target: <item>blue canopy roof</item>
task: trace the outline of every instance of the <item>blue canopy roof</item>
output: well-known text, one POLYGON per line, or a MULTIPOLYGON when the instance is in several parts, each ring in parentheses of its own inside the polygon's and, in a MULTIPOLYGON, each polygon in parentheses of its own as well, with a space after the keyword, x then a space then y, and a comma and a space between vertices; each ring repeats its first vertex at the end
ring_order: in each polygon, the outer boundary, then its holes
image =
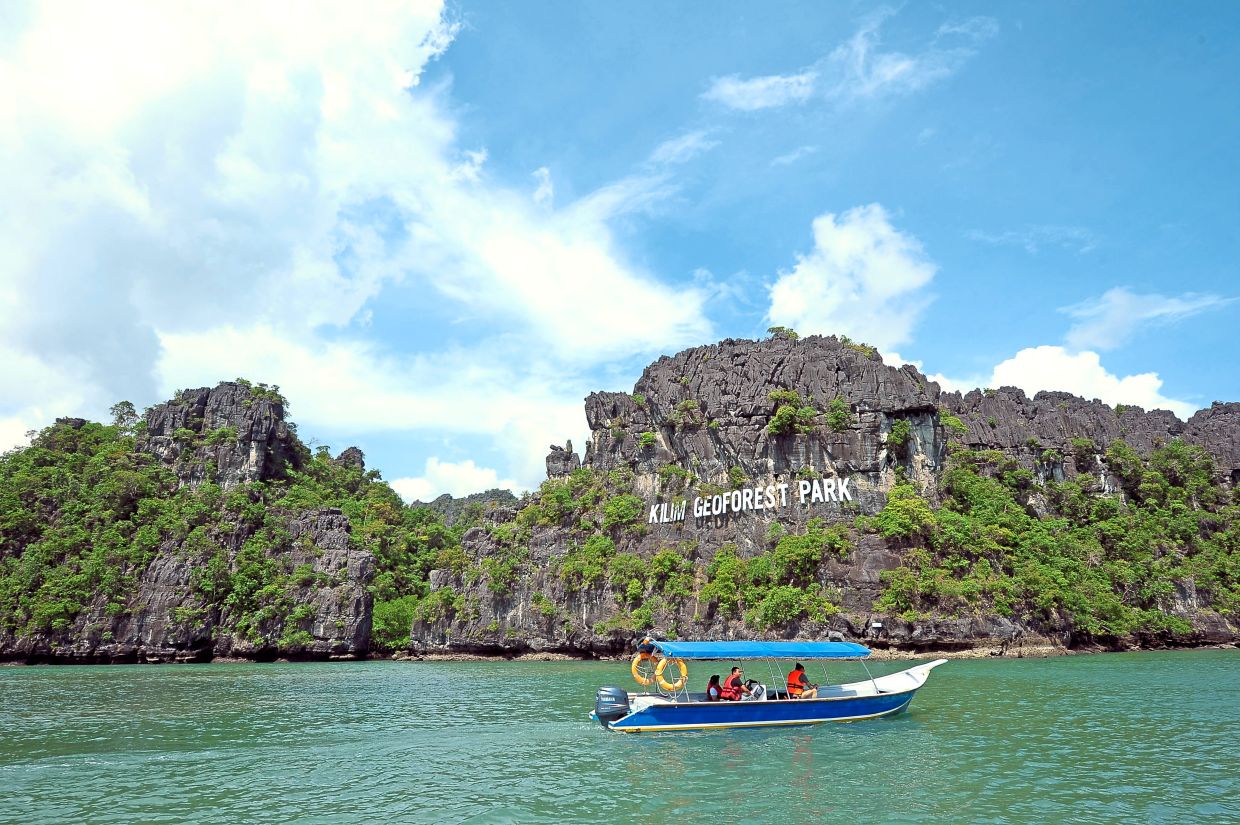
POLYGON ((651 644, 665 657, 670 658, 709 660, 734 660, 772 658, 805 660, 820 659, 842 659, 863 658, 869 656, 871 651, 862 645, 848 642, 754 641, 659 641, 651 640, 651 644))

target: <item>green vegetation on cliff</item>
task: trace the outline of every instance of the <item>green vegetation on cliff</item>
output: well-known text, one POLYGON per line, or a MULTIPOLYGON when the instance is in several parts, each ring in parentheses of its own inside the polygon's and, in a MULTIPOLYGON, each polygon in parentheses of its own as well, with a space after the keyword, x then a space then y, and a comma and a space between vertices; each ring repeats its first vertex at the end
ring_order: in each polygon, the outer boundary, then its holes
MULTIPOLYGON (((461 533, 477 520, 477 513, 449 528, 428 508, 407 508, 376 472, 332 460, 325 448, 302 456, 300 471, 286 468, 282 478, 233 485, 227 492, 211 479, 192 487, 179 484, 175 473, 155 455, 139 448, 145 429, 132 413, 132 405, 116 405, 114 425, 63 420, 37 434, 29 447, 0 455, 0 639, 66 634, 83 613, 118 618, 139 608, 140 578, 161 552, 184 560, 190 567, 189 590, 193 603, 175 609, 172 620, 190 634, 213 617, 226 617, 227 630, 247 642, 295 651, 309 644, 310 598, 316 588, 339 584, 312 568, 318 552, 308 534, 294 539, 289 520, 308 511, 335 507, 349 517, 352 544, 370 551, 375 558, 373 640, 379 649, 407 646, 414 610, 428 591, 428 572, 439 565, 444 550, 459 549, 461 533)), ((183 427, 173 435, 182 453, 237 441, 236 429, 227 426, 203 434, 183 427)), ((275 390, 251 388, 252 398, 276 398, 275 390)), ((98 641, 109 642, 110 631, 103 622, 98 641)), ((504 580, 504 571, 491 569, 494 581, 504 580)))
MULTIPOLYGON (((1066 619, 1071 630, 1101 637, 1116 637, 1139 632, 1188 633, 1187 623, 1170 612, 1191 586, 1203 604, 1233 617, 1240 608, 1240 509, 1213 484, 1213 461, 1203 450, 1176 440, 1157 448, 1144 460, 1122 441, 1115 441, 1106 452, 1107 467, 1122 483, 1126 504, 1117 496, 1099 497, 1096 479, 1086 475, 1036 488, 1031 474, 999 452, 955 450, 940 485, 944 506, 934 511, 906 484, 896 485, 883 512, 857 523, 907 546, 901 567, 883 574, 884 590, 876 607, 912 619, 931 614, 961 615, 991 613, 1032 618, 1056 626, 1066 619), (1031 512, 1038 504, 1049 511, 1041 518, 1031 512)), ((1094 452, 1093 442, 1073 445, 1082 454, 1094 452)))

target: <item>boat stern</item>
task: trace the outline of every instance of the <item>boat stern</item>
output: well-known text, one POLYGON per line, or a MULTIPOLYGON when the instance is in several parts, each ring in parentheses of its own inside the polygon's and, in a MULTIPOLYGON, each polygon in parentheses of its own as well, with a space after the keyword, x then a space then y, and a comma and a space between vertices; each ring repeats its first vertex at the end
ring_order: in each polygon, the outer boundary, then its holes
POLYGON ((628 692, 618 686, 604 686, 599 688, 596 694, 596 703, 591 718, 597 720, 604 728, 610 728, 610 724, 630 714, 630 704, 628 692))

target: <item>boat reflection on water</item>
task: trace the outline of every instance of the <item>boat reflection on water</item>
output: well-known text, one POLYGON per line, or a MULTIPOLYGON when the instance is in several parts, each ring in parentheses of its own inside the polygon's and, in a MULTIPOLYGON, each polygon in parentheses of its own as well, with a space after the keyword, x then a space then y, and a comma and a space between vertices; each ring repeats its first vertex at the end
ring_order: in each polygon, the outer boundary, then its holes
POLYGON ((599 688, 592 718, 610 730, 630 733, 701 730, 743 727, 769 727, 855 721, 893 715, 906 709, 933 669, 946 662, 943 658, 891 674, 843 684, 820 684, 813 699, 791 696, 781 673, 787 672, 780 661, 865 660, 872 652, 860 644, 844 642, 748 642, 740 641, 702 642, 661 641, 645 639, 631 663, 631 674, 640 685, 654 687, 654 692, 630 693, 616 686, 599 688), (688 661, 765 661, 772 678, 769 684, 753 678, 745 682, 746 692, 738 701, 712 700, 706 693, 689 690, 688 661))

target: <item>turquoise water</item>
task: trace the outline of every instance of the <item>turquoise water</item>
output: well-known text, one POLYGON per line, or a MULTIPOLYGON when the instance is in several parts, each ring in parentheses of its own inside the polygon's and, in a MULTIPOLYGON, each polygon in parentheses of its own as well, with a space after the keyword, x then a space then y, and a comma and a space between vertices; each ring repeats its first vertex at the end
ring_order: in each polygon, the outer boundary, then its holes
MULTIPOLYGON (((627 822, 948 822, 1007 823, 1090 822, 1240 822, 1240 651, 1198 651, 1012 660, 952 661, 936 670, 907 713, 891 719, 810 728, 634 736, 609 733, 587 720, 596 687, 606 682, 631 687, 626 663, 376 662, 314 664, 0 668, 0 823, 80 823, 627 822)), ((903 664, 875 663, 875 673, 899 670, 903 664)))

